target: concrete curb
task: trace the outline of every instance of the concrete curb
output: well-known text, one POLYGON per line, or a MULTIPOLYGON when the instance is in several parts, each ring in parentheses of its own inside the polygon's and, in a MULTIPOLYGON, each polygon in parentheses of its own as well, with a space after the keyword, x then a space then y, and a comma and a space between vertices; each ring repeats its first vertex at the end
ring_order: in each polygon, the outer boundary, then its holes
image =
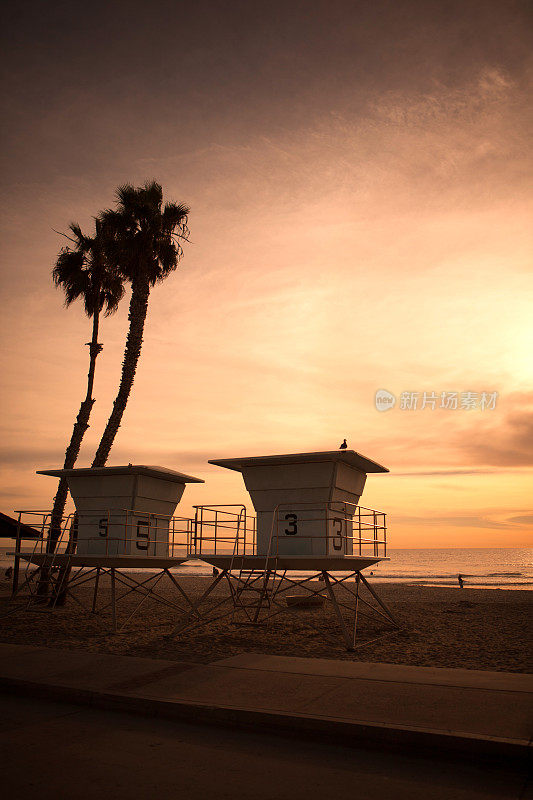
POLYGON ((471 758, 524 762, 531 758, 531 742, 516 740, 378 723, 365 723, 332 717, 207 704, 189 701, 146 698, 115 692, 93 690, 5 677, 0 684, 0 691, 113 711, 120 711, 145 716, 179 720, 185 722, 263 731, 284 736, 326 740, 330 743, 369 748, 376 747, 419 754, 446 754, 471 758))

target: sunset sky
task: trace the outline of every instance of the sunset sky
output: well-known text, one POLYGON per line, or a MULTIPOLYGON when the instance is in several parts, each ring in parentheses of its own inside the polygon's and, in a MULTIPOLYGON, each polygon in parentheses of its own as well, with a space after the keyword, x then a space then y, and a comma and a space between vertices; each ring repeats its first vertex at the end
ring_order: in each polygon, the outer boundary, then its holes
MULTIPOLYGON (((391 474, 370 476, 360 504, 388 512, 391 547, 511 547, 532 543, 533 452, 531 151, 533 62, 531 10, 526 0, 341 0, 210 2, 7 2, 4 23, 2 278, 2 430, 1 511, 50 507, 57 483, 34 470, 60 467, 86 382, 90 325, 78 303, 65 311, 62 294, 51 285, 51 270, 69 222, 76 220, 90 233, 93 214, 113 204, 116 186, 156 178, 168 199, 190 204, 191 241, 178 270, 152 292, 141 359, 131 398, 108 464, 159 464, 201 477, 207 484, 188 487, 179 513, 194 503, 241 502, 247 498, 240 475, 206 464, 209 458, 336 449, 345 436, 350 447, 387 466, 391 474), (495 409, 439 408, 441 392, 497 393, 495 409), (376 411, 374 396, 382 388, 399 398, 390 411, 376 411), (419 393, 417 410, 400 408, 401 392, 419 393), (437 394, 436 408, 420 408, 424 391, 437 394)), ((93 414, 78 466, 90 465, 118 385, 126 331, 128 295, 115 316, 102 322, 93 414)))

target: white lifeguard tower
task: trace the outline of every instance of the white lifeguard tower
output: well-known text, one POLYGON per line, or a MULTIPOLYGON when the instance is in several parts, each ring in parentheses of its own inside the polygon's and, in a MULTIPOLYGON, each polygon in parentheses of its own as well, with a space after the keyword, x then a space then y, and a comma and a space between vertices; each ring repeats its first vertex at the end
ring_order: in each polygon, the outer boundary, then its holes
MULTIPOLYGON (((207 625, 213 617, 205 601, 218 583, 225 577, 230 585, 230 610, 227 614, 235 624, 258 625, 287 610, 287 606, 332 602, 347 649, 353 650, 355 646, 358 613, 375 614, 397 627, 392 614, 361 572, 386 558, 386 514, 358 505, 368 474, 389 472, 385 467, 353 450, 344 450, 236 458, 212 459, 208 463, 241 472, 257 515, 255 540, 252 547, 247 537, 250 517, 243 506, 238 513, 229 511, 230 506, 196 506, 195 546, 198 556, 220 570, 190 615, 172 633, 181 633, 201 620, 207 625), (234 516, 233 546, 224 552, 202 547, 204 542, 230 541, 231 512, 234 516), (366 587, 375 604, 364 599, 359 591, 362 586, 366 587), (353 613, 353 620, 347 624, 345 609, 353 613), (293 588, 300 590, 296 596, 287 594, 293 588), (366 606, 366 611, 359 611, 360 603, 366 606)), ((216 619, 223 618, 218 603, 216 619)))
POLYGON ((161 603, 181 613, 194 607, 170 569, 188 560, 194 530, 193 519, 173 515, 188 483, 204 483, 201 479, 165 467, 128 464, 112 467, 40 470, 38 474, 66 479, 77 511, 63 517, 55 537, 51 540, 52 516, 50 512, 19 511, 19 530, 23 527, 26 517, 36 524, 41 533, 31 550, 23 551, 21 547, 22 536, 17 536, 12 598, 18 597, 23 589, 30 591, 26 602, 45 601, 53 607, 74 590, 93 581, 92 614, 111 608, 113 629, 117 630, 117 603, 133 593, 140 594, 142 598, 129 614, 122 627, 132 618, 147 598, 161 603), (165 575, 179 594, 179 602, 163 597, 155 589, 165 575), (110 577, 111 600, 98 608, 97 601, 101 580, 105 575, 110 577), (19 587, 19 564, 26 561, 25 579, 19 587), (148 575, 136 575, 139 570, 149 570, 148 575), (117 591, 117 585, 123 589, 121 595, 117 591))
POLYGON ((167 468, 141 465, 63 470, 40 470, 39 474, 66 479, 77 510, 63 518, 59 537, 51 538, 51 512, 20 512, 12 595, 18 595, 18 565, 21 560, 27 563, 25 583, 34 599, 42 599, 41 586, 53 586, 46 598, 53 607, 68 592, 95 579, 91 613, 100 613, 111 607, 113 627, 117 631, 116 603, 134 592, 142 596, 125 621, 122 629, 148 598, 176 610, 181 619, 170 635, 229 617, 233 624, 259 625, 295 606, 332 605, 347 649, 355 649, 358 616, 377 616, 398 628, 393 616, 362 572, 386 558, 386 514, 359 505, 368 474, 389 472, 384 466, 350 449, 335 451, 214 459, 209 463, 241 473, 257 516, 249 515, 244 504, 196 505, 194 519, 173 515, 188 483, 204 483, 201 479, 167 468), (200 558, 214 567, 216 573, 201 597, 192 602, 171 569, 191 558, 200 558), (30 551, 21 550, 23 514, 38 515, 41 534, 30 551), (165 575, 179 595, 177 602, 154 591, 165 575), (111 600, 97 606, 100 577, 110 577, 111 600), (207 599, 223 578, 227 581, 229 594, 213 603, 207 599), (130 569, 150 571, 148 577, 133 575, 130 569), (370 600, 360 593, 366 587, 370 600), (124 590, 117 595, 117 585, 124 590))
POLYGON ((174 512, 184 492, 187 483, 204 483, 201 479, 159 466, 131 465, 126 466, 41 470, 37 474, 66 479, 77 512, 77 556, 92 555, 127 556, 142 558, 151 557, 187 556, 187 542, 181 537, 175 542, 172 527, 174 512))
POLYGON ((329 556, 354 555, 353 519, 355 514, 360 519, 359 501, 364 489, 367 473, 387 473, 388 469, 352 450, 333 451, 210 460, 209 463, 241 472, 257 515, 257 555, 329 556))

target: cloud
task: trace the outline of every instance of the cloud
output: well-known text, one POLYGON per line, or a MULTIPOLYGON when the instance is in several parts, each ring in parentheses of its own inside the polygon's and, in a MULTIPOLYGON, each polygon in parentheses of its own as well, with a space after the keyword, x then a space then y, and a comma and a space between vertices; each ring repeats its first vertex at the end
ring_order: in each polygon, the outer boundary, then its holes
MULTIPOLYGON (((34 448, 13 446, 0 448, 0 462, 4 468, 29 470, 38 469, 58 469, 63 462, 63 452, 61 448, 34 448)), ((158 450, 156 458, 167 467, 179 470, 184 468, 211 469, 207 460, 214 457, 212 450, 183 451, 170 450, 166 451, 158 450)), ((132 459, 132 447, 126 448, 114 447, 111 452, 108 465, 117 465, 128 464, 132 459)), ((154 448, 140 448, 135 446, 135 463, 153 464, 154 459, 154 448)), ((76 466, 81 467, 89 466, 85 459, 81 458, 76 466)))
POLYGON ((533 514, 527 514, 523 515, 519 515, 508 518, 508 522, 520 525, 533 525, 533 514))
POLYGON ((439 516, 431 514, 425 517, 419 516, 410 516, 394 515, 394 522, 397 523, 411 524, 419 526, 425 525, 429 526, 462 527, 501 530, 513 530, 516 526, 507 521, 501 521, 489 518, 485 516, 476 514, 470 515, 455 514, 439 516))
POLYGON ((492 474, 497 470, 479 468, 481 469, 448 469, 427 471, 407 472, 394 472, 395 477, 421 477, 448 476, 469 475, 492 474))
POLYGON ((533 393, 518 392, 510 395, 507 401, 511 408, 504 419, 470 433, 465 439, 464 432, 458 445, 459 449, 470 462, 499 467, 516 467, 533 466, 533 393))
POLYGON ((470 124, 476 124, 480 121, 472 117, 472 111, 483 112, 490 103, 502 101, 510 92, 513 87, 513 81, 501 70, 494 67, 484 67, 471 81, 460 87, 450 88, 439 84, 430 92, 415 94, 397 91, 385 93, 371 105, 376 116, 389 124, 416 126, 426 126, 430 122, 449 125, 457 123, 457 117, 465 116, 470 124))
POLYGON ((57 467, 58 463, 63 463, 64 451, 62 447, 55 448, 51 447, 45 448, 20 446, 14 445, 12 446, 5 446, 0 448, 0 462, 2 467, 21 468, 47 468, 42 465, 54 465, 49 468, 57 467))

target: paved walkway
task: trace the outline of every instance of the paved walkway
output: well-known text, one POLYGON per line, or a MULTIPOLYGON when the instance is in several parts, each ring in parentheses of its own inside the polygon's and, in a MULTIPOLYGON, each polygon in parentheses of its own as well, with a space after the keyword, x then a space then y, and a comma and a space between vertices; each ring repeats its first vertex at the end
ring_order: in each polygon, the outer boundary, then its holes
POLYGON ((5 691, 97 707, 197 722, 315 735, 334 740, 434 752, 453 751, 471 755, 524 759, 531 751, 533 708, 533 675, 416 667, 381 664, 245 654, 209 664, 201 664, 0 644, 0 685, 5 691))
POLYGON ((314 740, 253 730, 187 723, 177 719, 163 719, 37 698, 0 695, 0 753, 2 790, 4 798, 38 800, 154 800, 172 798, 187 800, 307 800, 318 798, 341 800, 471 800, 525 800, 530 797, 527 779, 527 765, 521 762, 454 757, 453 761, 434 755, 347 746, 324 737, 314 740))

